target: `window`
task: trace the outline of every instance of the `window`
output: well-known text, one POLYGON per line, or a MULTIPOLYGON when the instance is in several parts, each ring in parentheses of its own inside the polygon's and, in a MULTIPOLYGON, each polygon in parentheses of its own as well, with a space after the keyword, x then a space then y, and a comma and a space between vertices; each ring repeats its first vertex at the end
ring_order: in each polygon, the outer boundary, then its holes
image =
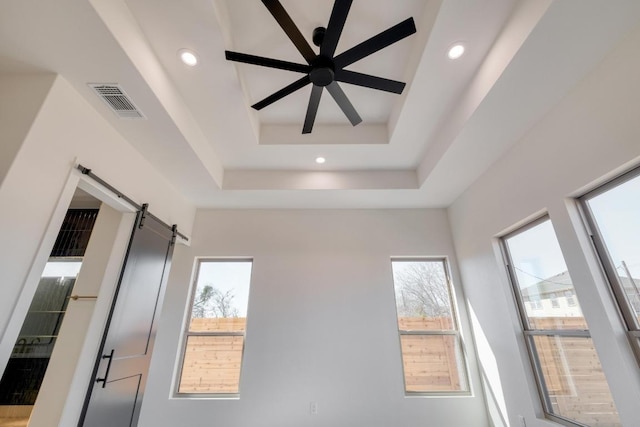
POLYGON ((239 391, 240 376, 245 336, 249 289, 252 263, 250 260, 199 260, 197 267, 197 274, 191 300, 189 321, 187 327, 178 390, 178 394, 198 394, 237 395, 239 391))
POLYGON ((431 393, 464 392, 468 390, 464 360, 461 349, 461 341, 455 314, 449 277, 444 260, 421 260, 393 260, 392 265, 405 386, 405 391, 410 394, 431 393))
POLYGON ((640 348, 638 339, 640 338, 640 169, 637 169, 583 196, 580 201, 598 254, 601 260, 626 324, 631 341, 640 362, 640 348))
POLYGON ((621 426, 618 415, 577 298, 574 292, 574 286, 568 271, 550 220, 545 217, 503 238, 502 242, 508 269, 522 321, 527 346, 535 373, 545 412, 550 419, 569 426, 584 425, 598 427, 621 426), (553 301, 558 295, 572 295, 574 305, 565 309, 553 308, 553 301), (540 298, 543 310, 532 311, 523 301, 527 298, 540 298), (544 300, 552 300, 548 305, 544 300))
POLYGON ((542 310, 543 308, 541 301, 538 299, 533 299, 535 300, 531 300, 531 309, 536 310, 542 310))

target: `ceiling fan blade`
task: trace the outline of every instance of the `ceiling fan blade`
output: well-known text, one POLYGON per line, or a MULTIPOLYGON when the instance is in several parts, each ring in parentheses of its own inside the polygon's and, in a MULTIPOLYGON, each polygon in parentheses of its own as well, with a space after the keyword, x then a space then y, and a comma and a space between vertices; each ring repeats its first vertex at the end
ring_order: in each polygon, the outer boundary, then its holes
POLYGON ((337 68, 343 68, 361 59, 394 43, 403 39, 416 32, 415 22, 412 17, 378 34, 335 57, 334 62, 337 68))
POLYGON ((253 55, 230 51, 225 51, 225 56, 227 60, 261 66, 286 70, 296 72, 307 73, 311 71, 311 67, 308 65, 300 64, 268 58, 253 55))
POLYGON ((338 70, 335 74, 335 79, 338 81, 351 84, 370 88, 393 93, 400 94, 402 93, 406 84, 402 82, 397 81, 374 76, 346 70, 338 70))
POLYGON ((305 134, 311 133, 315 120, 319 104, 324 87, 313 85, 312 90, 310 97, 307 111, 304 124, 302 133, 305 134))
POLYGON ((290 39, 302 55, 309 63, 315 59, 316 54, 306 40, 282 5, 278 0, 262 0, 263 3, 267 8, 290 39))
POLYGON ((264 99, 256 104, 252 105, 252 108, 259 110, 300 89, 311 82, 309 76, 307 75, 287 86, 264 99))
POLYGON ((335 81, 326 87, 329 92, 345 114, 353 126, 355 126, 363 121, 349 100, 346 95, 340 87, 335 81))
POLYGON ((335 0, 335 1, 331 15, 320 49, 320 54, 329 58, 333 57, 341 34, 345 24, 350 8, 352 4, 352 0, 335 0))

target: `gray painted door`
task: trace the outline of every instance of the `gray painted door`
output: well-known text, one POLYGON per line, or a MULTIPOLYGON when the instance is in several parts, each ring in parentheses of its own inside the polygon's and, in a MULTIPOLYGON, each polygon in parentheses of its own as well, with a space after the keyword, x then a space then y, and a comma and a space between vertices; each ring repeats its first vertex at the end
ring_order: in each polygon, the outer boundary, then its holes
POLYGON ((173 232, 150 215, 144 215, 141 211, 138 215, 108 321, 101 351, 94 370, 93 380, 88 392, 81 418, 78 425, 89 427, 127 427, 136 425, 144 392, 147 374, 155 337, 157 313, 161 305, 173 250, 173 232))

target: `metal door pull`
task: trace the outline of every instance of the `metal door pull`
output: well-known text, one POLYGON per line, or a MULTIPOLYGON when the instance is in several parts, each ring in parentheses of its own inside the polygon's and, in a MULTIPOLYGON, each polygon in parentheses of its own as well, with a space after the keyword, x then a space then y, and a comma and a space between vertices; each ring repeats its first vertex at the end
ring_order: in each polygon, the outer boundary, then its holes
POLYGON ((102 383, 102 388, 105 388, 107 381, 111 365, 113 359, 114 349, 112 349, 109 355, 104 354, 102 355, 102 359, 109 359, 104 378, 98 378, 96 379, 96 383, 102 383))

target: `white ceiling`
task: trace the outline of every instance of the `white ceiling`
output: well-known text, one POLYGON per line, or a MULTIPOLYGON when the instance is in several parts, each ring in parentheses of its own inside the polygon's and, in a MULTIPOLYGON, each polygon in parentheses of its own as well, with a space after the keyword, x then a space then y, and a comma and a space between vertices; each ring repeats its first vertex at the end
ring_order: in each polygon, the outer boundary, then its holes
MULTIPOLYGON (((300 74, 225 61, 225 49, 304 64, 302 58, 260 0, 61 0, 8 0, 0 3, 0 72, 53 72, 64 76, 89 103, 199 207, 423 207, 447 206, 558 102, 632 28, 640 24, 640 3, 636 0, 526 0, 407 0, 392 2, 380 0, 354 0, 336 54, 347 49, 411 16, 416 20, 417 33, 354 64, 350 69, 408 83, 402 96, 344 84, 340 84, 364 120, 353 128, 330 96, 323 95, 312 135, 301 135, 310 90, 308 86, 256 113, 249 106, 299 78, 300 74), (89 90, 87 83, 120 83, 148 118, 144 120, 120 120, 89 90), (196 67, 186 67, 177 56, 181 47, 197 52, 200 62, 196 67), (467 52, 460 60, 449 60, 445 53, 454 42, 464 42, 467 52), (314 158, 321 155, 327 158, 325 165, 315 165, 314 158)), ((310 44, 312 29, 327 24, 333 0, 280 0, 310 44)))

